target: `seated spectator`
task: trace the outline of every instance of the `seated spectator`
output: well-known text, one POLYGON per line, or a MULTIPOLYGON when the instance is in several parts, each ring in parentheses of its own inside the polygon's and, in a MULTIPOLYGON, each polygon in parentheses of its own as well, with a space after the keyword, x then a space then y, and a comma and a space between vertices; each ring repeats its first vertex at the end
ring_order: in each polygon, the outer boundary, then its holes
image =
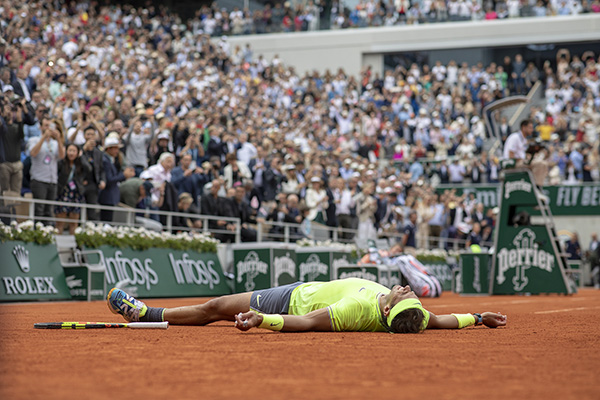
MULTIPOLYGON (((184 193, 179 194, 177 212, 190 214, 190 217, 177 216, 173 217, 172 225, 174 231, 178 231, 177 227, 178 228, 189 228, 193 230, 197 230, 202 229, 203 224, 201 219, 197 217, 199 213, 197 208, 193 205, 193 197, 188 193, 184 193)), ((182 231, 186 231, 189 229, 185 229, 182 231)))
MULTIPOLYGON (((59 160, 58 165, 57 200, 63 202, 77 204, 84 202, 84 195, 85 190, 84 179, 91 172, 92 168, 85 157, 80 156, 81 152, 80 148, 74 144, 69 144, 66 149, 66 154, 65 159, 59 160)), ((78 221, 80 214, 80 207, 72 206, 62 205, 60 206, 55 206, 55 217, 63 220, 57 220, 56 225, 59 234, 63 233, 66 218, 74 221, 69 223, 69 234, 73 235, 78 225, 78 221)))

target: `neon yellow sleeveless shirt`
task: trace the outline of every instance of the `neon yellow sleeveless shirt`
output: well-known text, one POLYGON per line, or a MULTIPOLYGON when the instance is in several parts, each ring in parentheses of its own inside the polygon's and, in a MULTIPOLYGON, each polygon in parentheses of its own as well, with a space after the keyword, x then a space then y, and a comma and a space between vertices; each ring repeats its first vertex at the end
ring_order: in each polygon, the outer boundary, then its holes
POLYGON ((386 331, 381 322, 381 315, 378 300, 379 294, 387 294, 391 291, 384 286, 371 281, 355 278, 349 278, 327 282, 312 282, 300 285, 291 294, 289 309, 288 313, 292 315, 304 315, 312 311, 324 308, 328 309, 333 331, 360 331, 365 332, 386 331))

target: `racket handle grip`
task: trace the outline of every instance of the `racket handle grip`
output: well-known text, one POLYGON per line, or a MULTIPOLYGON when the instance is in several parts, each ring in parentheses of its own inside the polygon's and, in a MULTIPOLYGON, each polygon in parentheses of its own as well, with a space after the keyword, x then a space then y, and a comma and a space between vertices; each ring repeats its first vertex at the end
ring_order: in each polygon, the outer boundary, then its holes
POLYGON ((166 322, 135 322, 129 323, 127 324, 128 328, 135 329, 167 329, 169 324, 168 321, 164 321, 166 322))

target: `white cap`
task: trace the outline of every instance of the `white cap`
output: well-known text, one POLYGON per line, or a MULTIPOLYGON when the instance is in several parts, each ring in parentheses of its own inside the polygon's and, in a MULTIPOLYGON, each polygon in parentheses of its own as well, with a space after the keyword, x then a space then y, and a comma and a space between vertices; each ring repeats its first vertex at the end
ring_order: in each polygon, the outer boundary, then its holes
POLYGON ((7 92, 8 91, 13 91, 14 93, 14 89, 13 86, 9 84, 10 85, 5 85, 3 88, 3 93, 7 92))
POLYGON ((169 131, 162 131, 157 137, 158 140, 165 139, 170 139, 170 135, 169 131))
POLYGON ((139 177, 142 179, 152 179, 152 176, 148 170, 143 170, 145 171, 142 171, 139 177))
POLYGON ((104 145, 105 149, 112 147, 122 147, 122 146, 119 139, 113 136, 108 136, 105 140, 105 141, 104 145))
POLYGON ((317 176, 313 176, 311 179, 311 183, 320 182, 321 182, 321 178, 317 176))

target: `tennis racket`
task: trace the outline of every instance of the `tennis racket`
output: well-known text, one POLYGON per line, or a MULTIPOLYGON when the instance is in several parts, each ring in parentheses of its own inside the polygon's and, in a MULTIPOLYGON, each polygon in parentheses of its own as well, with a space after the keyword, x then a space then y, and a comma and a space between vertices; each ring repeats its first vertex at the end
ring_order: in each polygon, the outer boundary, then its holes
POLYGON ((163 322, 143 322, 121 323, 84 322, 59 322, 37 323, 33 324, 35 329, 95 329, 118 328, 143 329, 168 329, 168 321, 163 322))

